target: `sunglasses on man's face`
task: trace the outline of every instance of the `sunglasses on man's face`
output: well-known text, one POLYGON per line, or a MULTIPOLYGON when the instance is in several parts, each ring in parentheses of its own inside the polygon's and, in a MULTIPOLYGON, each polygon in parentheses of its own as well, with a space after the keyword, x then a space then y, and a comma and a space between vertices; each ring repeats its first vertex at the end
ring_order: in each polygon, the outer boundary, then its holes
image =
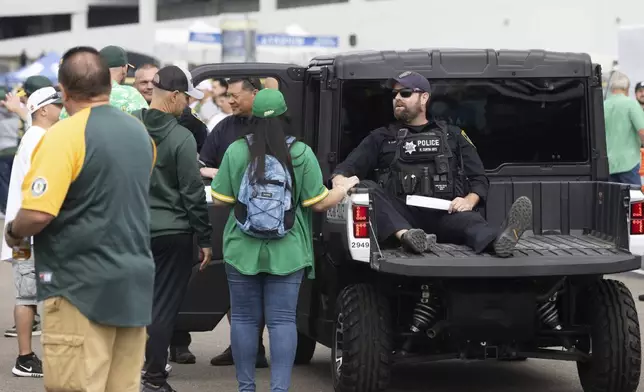
POLYGON ((394 89, 391 91, 392 97, 392 99, 395 99, 398 95, 399 93, 402 98, 408 98, 412 96, 412 94, 421 92, 420 90, 410 89, 404 88, 406 89, 394 89))

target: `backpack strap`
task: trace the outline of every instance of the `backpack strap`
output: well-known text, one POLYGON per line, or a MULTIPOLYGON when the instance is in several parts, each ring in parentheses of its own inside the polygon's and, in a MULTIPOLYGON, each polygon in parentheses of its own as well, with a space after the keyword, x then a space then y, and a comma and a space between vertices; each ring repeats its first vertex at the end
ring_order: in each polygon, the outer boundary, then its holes
POLYGON ((246 134, 244 137, 244 139, 246 142, 249 148, 250 148, 251 144, 252 146, 253 140, 253 135, 251 134, 246 134))

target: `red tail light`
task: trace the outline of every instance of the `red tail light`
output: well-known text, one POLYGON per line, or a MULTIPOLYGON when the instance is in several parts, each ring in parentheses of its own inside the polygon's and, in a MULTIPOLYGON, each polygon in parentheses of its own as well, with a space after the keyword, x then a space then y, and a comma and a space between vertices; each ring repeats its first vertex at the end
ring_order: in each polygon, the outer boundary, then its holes
POLYGON ((631 203, 631 234, 644 234, 644 203, 642 202, 631 203))
POLYGON ((366 206, 362 206, 354 205, 353 208, 353 218, 354 222, 361 222, 368 221, 369 217, 368 212, 368 207, 366 206))
POLYGON ((369 237, 368 232, 368 223, 366 222, 354 222, 354 237, 357 238, 367 238, 369 237))
POLYGON ((357 238, 369 238, 369 210, 367 206, 353 205, 354 237, 357 238))

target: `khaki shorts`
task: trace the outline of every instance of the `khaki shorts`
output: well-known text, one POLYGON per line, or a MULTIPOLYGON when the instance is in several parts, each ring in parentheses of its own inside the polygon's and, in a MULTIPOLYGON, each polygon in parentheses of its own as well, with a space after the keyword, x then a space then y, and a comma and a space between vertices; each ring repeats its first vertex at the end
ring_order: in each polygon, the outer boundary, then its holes
POLYGON ((34 260, 32 257, 31 259, 19 261, 13 260, 12 262, 14 282, 16 290, 16 305, 31 306, 37 306, 37 291, 34 260))
POLYGON ((73 305, 63 297, 52 297, 44 300, 42 324, 43 369, 45 390, 51 392, 139 392, 141 387, 141 372, 145 352, 146 336, 146 327, 125 328, 100 325, 89 320, 73 305))

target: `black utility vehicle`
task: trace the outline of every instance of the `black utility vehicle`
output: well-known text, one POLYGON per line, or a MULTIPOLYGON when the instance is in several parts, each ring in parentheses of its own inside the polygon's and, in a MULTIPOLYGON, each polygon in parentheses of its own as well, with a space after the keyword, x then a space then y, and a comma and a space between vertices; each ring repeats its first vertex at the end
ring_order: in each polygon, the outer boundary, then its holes
MULTIPOLYGON (((304 131, 298 136, 315 150, 326 177, 370 131, 393 120, 391 96, 381 85, 389 77, 408 70, 419 72, 433 83, 428 113, 463 128, 478 150, 491 182, 488 203, 479 210, 491 224, 501 225, 512 202, 519 196, 527 196, 533 201, 533 227, 520 242, 513 257, 505 259, 475 254, 463 245, 439 244, 423 255, 406 254, 401 248, 386 248, 375 240, 374 206, 367 192, 355 191, 344 204, 316 218, 314 239, 317 279, 303 283, 298 310, 299 344, 296 363, 308 363, 318 342, 332 349, 332 376, 336 392, 367 392, 387 389, 392 365, 448 359, 514 359, 537 358, 576 361, 582 386, 586 392, 635 392, 639 383, 641 355, 639 323, 632 295, 621 282, 603 276, 640 268, 640 257, 628 253, 632 214, 641 211, 641 205, 631 205, 630 186, 608 182, 600 66, 592 64, 589 55, 538 51, 430 50, 366 52, 314 58, 307 68, 276 64, 228 64, 200 66, 192 72, 196 83, 208 77, 271 76, 278 78, 295 123, 304 131)), ((213 265, 206 273, 196 274, 181 316, 181 325, 192 330, 212 330, 228 308, 228 297, 222 265, 213 265)), ((221 234, 227 210, 213 210, 215 256, 221 257, 221 234)))

